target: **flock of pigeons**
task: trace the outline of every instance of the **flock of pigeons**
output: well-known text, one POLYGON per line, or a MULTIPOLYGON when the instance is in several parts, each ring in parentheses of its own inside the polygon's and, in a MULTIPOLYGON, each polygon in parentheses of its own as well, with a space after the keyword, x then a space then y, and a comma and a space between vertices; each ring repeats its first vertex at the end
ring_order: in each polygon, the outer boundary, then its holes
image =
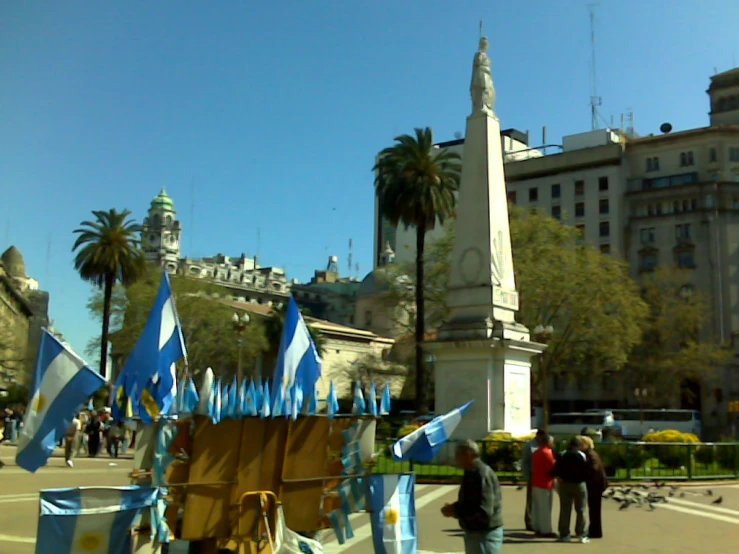
MULTIPOLYGON (((707 496, 712 497, 714 492, 710 489, 706 489, 703 493, 690 491, 681 490, 679 486, 675 485, 666 485, 666 483, 655 480, 652 484, 644 483, 628 486, 611 486, 603 493, 603 498, 612 500, 621 504, 619 511, 625 510, 634 505, 637 507, 647 507, 652 511, 661 503, 668 503, 671 497, 685 498, 687 496, 707 496)), ((719 496, 710 503, 716 505, 723 503, 723 496, 719 496)))

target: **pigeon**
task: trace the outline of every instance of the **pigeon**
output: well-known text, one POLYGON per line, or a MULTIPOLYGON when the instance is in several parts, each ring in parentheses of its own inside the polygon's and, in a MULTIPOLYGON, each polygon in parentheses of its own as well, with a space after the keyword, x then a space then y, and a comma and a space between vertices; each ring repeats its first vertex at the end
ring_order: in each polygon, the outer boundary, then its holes
POLYGON ((648 503, 650 510, 654 510, 656 509, 656 505, 654 503, 650 502, 648 502, 648 503))
POLYGON ((717 505, 722 503, 724 497, 720 496, 711 503, 717 505))
POLYGON ((686 493, 685 492, 681 492, 679 496, 681 497, 679 498, 684 498, 686 497, 686 493))
POLYGON ((631 502, 627 501, 623 502, 619 509, 619 511, 625 510, 630 506, 631 502))
POLYGON ((713 491, 711 489, 707 489, 705 492, 706 495, 709 496, 713 496, 713 491))

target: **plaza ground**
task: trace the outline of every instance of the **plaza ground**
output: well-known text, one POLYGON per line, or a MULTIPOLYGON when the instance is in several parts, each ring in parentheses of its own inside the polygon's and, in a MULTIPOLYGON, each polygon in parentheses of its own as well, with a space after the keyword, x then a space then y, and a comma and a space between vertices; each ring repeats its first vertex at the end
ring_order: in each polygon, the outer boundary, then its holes
MULTIPOLYGON (((504 517, 506 529, 506 542, 503 552, 550 553, 564 552, 574 548, 590 548, 611 554, 664 554, 678 552, 685 554, 711 552, 734 552, 739 531, 739 484, 718 484, 682 487, 686 496, 673 498, 653 511, 633 506, 623 511, 618 510, 619 505, 612 501, 604 502, 604 539, 585 545, 558 544, 548 540, 536 540, 522 529, 525 492, 512 487, 504 487, 504 517), (724 501, 718 506, 711 503, 720 495, 724 501), (705 494, 708 488, 712 489, 712 497, 705 494)), ((67 468, 60 457, 53 457, 48 466, 31 475, 13 464, 14 449, 0 446, 0 459, 7 464, 0 472, 0 554, 34 554, 39 490, 45 488, 88 486, 111 486, 127 484, 132 462, 126 459, 112 460, 106 457, 95 459, 79 459, 75 468, 67 468)), ((419 530, 419 554, 463 552, 462 540, 454 521, 442 517, 439 512, 442 505, 455 499, 457 487, 452 485, 418 485, 416 495, 419 530)), ((351 517, 356 537, 343 545, 337 544, 330 531, 324 531, 325 554, 373 554, 368 514, 356 514, 351 517)), ((554 517, 555 523, 558 510, 555 506, 554 517)))

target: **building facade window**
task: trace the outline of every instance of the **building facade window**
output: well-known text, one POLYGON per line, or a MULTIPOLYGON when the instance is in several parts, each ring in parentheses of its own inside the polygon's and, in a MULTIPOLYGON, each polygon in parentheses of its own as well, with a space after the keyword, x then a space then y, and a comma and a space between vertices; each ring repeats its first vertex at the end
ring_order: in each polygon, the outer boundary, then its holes
POLYGON ((584 196, 585 184, 583 180, 576 180, 574 183, 574 192, 575 196, 584 196))
POLYGON ((646 158, 646 170, 647 172, 658 171, 659 169, 659 158, 657 157, 646 158))
POLYGON ((709 161, 712 162, 717 162, 717 150, 715 147, 711 147, 710 149, 709 147, 709 161))
POLYGON ((694 248, 679 248, 675 250, 675 262, 677 267, 681 269, 690 269, 695 267, 694 254, 694 248))
POLYGON ((679 241, 686 241, 691 239, 691 224, 689 223, 677 224, 675 228, 676 234, 676 239, 679 241))
POLYGON ((654 226, 649 228, 644 228, 640 229, 640 240, 641 244, 649 244, 655 242, 655 230, 654 226))
POLYGON ((604 221, 599 223, 599 236, 602 237, 609 237, 610 235, 610 224, 608 221, 604 221))
POLYGON ((577 202, 575 206, 575 216, 578 217, 584 217, 585 215, 585 206, 584 202, 577 202))
POLYGON ((599 191, 601 192, 605 192, 609 190, 609 180, 607 176, 602 176, 598 178, 599 187, 599 191))
POLYGON ((729 150, 729 160, 733 162, 739 162, 739 147, 731 147, 729 150))
POLYGON ((561 206, 555 205, 557 206, 552 206, 551 211, 551 213, 552 217, 558 220, 561 219, 561 206))
POLYGON ((538 189, 537 187, 533 187, 529 189, 529 200, 530 202, 534 202, 538 201, 538 189))
POLYGON ((560 184, 554 184, 552 185, 551 186, 551 195, 552 199, 556 199, 560 198, 561 194, 561 189, 560 184))
POLYGON ((689 152, 684 152, 680 153, 680 166, 684 167, 686 166, 690 166, 694 165, 694 157, 692 151, 687 151, 689 152))
POLYGON ((653 216, 655 213, 654 209, 654 205, 650 203, 651 204, 647 204, 647 215, 649 216, 653 216))
POLYGON ((648 272, 653 271, 656 269, 658 261, 658 255, 656 250, 650 250, 652 249, 640 252, 639 257, 639 270, 642 272, 648 272))
POLYGON ((602 214, 608 214, 609 212, 609 200, 607 199, 600 199, 599 202, 599 213, 602 214))

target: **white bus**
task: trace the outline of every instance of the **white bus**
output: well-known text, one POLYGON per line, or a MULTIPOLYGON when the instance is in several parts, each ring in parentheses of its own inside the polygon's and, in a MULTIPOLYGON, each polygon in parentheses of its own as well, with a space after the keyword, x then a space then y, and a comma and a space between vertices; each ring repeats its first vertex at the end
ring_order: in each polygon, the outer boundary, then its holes
POLYGON ((557 436, 571 436, 580 434, 583 428, 593 429, 597 431, 599 436, 602 436, 601 432, 604 427, 614 427, 614 418, 611 412, 606 410, 592 410, 594 411, 582 412, 554 413, 550 417, 547 429, 550 434, 557 436))
MULTIPOLYGON (((650 431, 656 431, 672 429, 685 433, 692 433, 700 438, 702 431, 701 417, 700 412, 693 410, 663 409, 611 409, 607 411, 612 412, 616 425, 620 428, 624 438, 639 440, 650 431)), ((588 413, 602 413, 603 409, 590 409, 588 413)))

